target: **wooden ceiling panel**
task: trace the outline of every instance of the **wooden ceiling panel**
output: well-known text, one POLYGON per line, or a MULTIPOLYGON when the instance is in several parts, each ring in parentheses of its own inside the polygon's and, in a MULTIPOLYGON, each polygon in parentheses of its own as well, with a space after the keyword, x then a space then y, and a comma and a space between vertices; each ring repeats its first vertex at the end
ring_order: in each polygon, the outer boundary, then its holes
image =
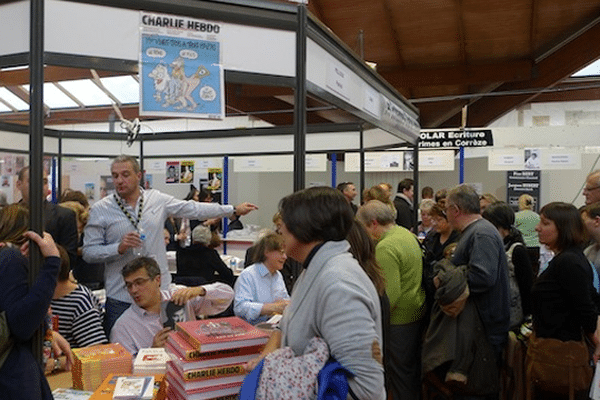
POLYGON ((540 53, 552 48, 577 32, 578 30, 583 29, 600 16, 600 2, 596 1, 574 0, 570 2, 565 0, 538 0, 539 3, 536 9, 538 13, 536 20, 537 22, 535 27, 536 37, 534 38, 536 51, 540 53))
MULTIPOLYGON (((600 0, 314 0, 309 0, 309 7, 340 39, 359 54, 359 31, 363 31, 364 59, 377 63, 379 73, 409 100, 429 99, 415 103, 421 113, 422 127, 456 127, 460 120, 460 111, 463 105, 469 104, 469 126, 483 126, 519 105, 542 100, 550 101, 596 99, 600 90, 593 87, 582 90, 540 94, 540 90, 556 86, 574 72, 600 57, 600 0), (492 91, 498 92, 493 96, 482 96, 492 91), (520 90, 528 93, 516 95, 520 90)), ((290 124, 292 119, 289 102, 281 101, 294 93, 289 88, 259 87, 227 84, 227 112, 249 112, 274 124, 290 124)), ((52 112, 48 122, 61 123, 106 121, 111 112, 111 108, 52 112)), ((45 81, 90 78, 90 70, 58 67, 46 67, 45 81)), ((28 83, 29 71, 0 71, 0 86, 10 87, 28 83)), ((333 110, 321 110, 308 114, 311 122, 341 121, 348 117, 333 110)), ((3 113, 0 119, 28 123, 27 113, 3 113)), ((137 107, 123 108, 126 118, 136 118, 137 107)), ((98 71, 101 77, 112 74, 98 71)))

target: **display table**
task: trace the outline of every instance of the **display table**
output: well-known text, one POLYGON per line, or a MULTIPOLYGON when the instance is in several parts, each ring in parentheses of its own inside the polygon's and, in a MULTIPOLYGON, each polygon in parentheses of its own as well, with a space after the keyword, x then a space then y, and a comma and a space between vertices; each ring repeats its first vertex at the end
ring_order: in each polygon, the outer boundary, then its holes
POLYGON ((70 371, 64 371, 47 375, 46 376, 47 380, 52 391, 58 388, 72 388, 72 375, 70 371))

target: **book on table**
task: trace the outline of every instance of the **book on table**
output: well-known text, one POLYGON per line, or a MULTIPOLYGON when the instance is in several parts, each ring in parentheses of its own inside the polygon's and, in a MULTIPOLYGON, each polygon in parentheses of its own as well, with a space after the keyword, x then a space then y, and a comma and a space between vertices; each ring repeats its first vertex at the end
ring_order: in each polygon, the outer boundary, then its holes
POLYGON ((269 335, 237 317, 219 318, 182 322, 176 323, 176 329, 185 339, 189 343, 199 351, 204 352, 252 346, 263 345, 268 341, 269 335))
POLYGON ((217 398, 223 396, 238 394, 240 390, 243 380, 243 375, 240 380, 236 379, 232 382, 227 382, 227 380, 221 381, 221 383, 213 384, 209 386, 197 387, 190 385, 190 382, 184 382, 178 377, 168 372, 166 376, 166 379, 169 384, 167 389, 172 389, 181 395, 181 397, 188 399, 195 399, 200 400, 217 398))
MULTIPOLYGON (((134 378, 137 379, 146 377, 134 376, 130 374, 109 374, 102 383, 96 390, 89 400, 112 400, 116 387, 119 378, 124 377, 134 378)), ((165 376, 164 374, 158 374, 153 376, 154 380, 152 387, 152 394, 151 398, 155 400, 166 400, 166 390, 167 388, 165 376)))
POLYGON ((54 400, 89 400, 93 393, 92 391, 86 391, 74 389, 66 388, 56 388, 52 393, 54 400))
POLYGON ((117 378, 117 379, 113 395, 113 400, 151 400, 153 396, 154 384, 154 376, 148 376, 143 377, 133 376, 122 376, 117 378))
POLYGON ((117 343, 98 345, 74 349, 72 349, 74 360, 72 368, 72 373, 73 389, 95 391, 106 377, 111 373, 120 374, 130 374, 132 369, 132 355, 121 345, 117 343))
POLYGON ((143 348, 139 350, 133 365, 133 375, 147 375, 162 374, 166 373, 166 364, 171 358, 164 348, 143 348))
POLYGON ((185 391, 197 389, 202 389, 224 384, 235 383, 241 384, 246 376, 246 372, 243 367, 243 364, 237 364, 226 366, 221 366, 198 370, 189 371, 185 373, 181 370, 170 360, 167 367, 167 380, 174 378, 185 391))
POLYGON ((264 347, 263 345, 225 349, 202 353, 198 351, 192 346, 176 331, 170 334, 165 347, 166 351, 171 355, 171 359, 184 371, 192 369, 204 368, 230 364, 247 362, 258 356, 264 347))

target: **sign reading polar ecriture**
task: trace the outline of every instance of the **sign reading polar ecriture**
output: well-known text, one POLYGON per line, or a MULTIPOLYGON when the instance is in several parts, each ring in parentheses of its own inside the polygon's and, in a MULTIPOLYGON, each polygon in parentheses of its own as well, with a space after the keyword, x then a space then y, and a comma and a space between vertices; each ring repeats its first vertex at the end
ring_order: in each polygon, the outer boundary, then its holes
POLYGON ((456 130, 447 130, 425 131, 420 131, 419 142, 419 148, 431 148, 429 149, 442 148, 469 147, 486 147, 493 146, 493 138, 491 129, 471 130, 456 130))

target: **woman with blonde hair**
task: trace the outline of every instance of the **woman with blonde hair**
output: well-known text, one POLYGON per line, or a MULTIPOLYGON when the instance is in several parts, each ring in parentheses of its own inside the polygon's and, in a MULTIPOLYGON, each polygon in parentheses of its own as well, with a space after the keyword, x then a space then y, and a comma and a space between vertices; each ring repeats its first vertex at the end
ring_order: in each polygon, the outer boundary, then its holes
POLYGON ((537 231, 535 229, 540 220, 540 216, 534 211, 534 198, 528 194, 522 194, 518 200, 519 211, 515 215, 515 228, 521 232, 531 263, 534 275, 537 276, 539 268, 540 244, 537 231))
POLYGON ((363 203, 366 203, 371 200, 378 200, 385 204, 389 206, 393 212, 395 218, 397 212, 393 202, 385 189, 382 188, 380 183, 380 185, 369 188, 363 191, 363 203))

